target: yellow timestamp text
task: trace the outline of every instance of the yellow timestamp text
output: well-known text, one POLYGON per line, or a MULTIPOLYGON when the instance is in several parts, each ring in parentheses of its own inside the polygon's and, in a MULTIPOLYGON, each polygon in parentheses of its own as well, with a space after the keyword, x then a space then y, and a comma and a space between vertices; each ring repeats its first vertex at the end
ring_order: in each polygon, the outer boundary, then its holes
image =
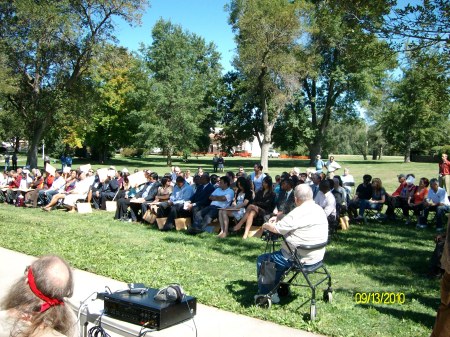
POLYGON ((356 292, 354 296, 354 301, 355 299, 356 304, 386 304, 390 305, 395 304, 401 304, 405 303, 406 298, 404 293, 400 292, 356 292))

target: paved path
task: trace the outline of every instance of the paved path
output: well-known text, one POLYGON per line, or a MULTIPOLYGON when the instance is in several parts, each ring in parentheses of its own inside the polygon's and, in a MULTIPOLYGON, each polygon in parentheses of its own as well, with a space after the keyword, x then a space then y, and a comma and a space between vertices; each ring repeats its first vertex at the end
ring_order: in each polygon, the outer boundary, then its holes
MULTIPOLYGON (((279 325, 269 322, 229 312, 197 303, 197 313, 195 317, 195 326, 192 320, 159 331, 149 332, 145 336, 173 337, 177 336, 194 337, 196 324, 198 337, 276 337, 280 336, 299 337, 307 337, 322 336, 279 325)), ((104 291, 106 285, 113 291, 126 289, 126 284, 112 279, 79 270, 75 270, 74 274, 75 280, 74 296, 70 299, 70 304, 75 308, 79 307, 80 303, 90 296, 94 291, 104 291)), ((13 282, 23 274, 25 267, 36 258, 0 247, 0 289, 8 289, 13 282)), ((112 336, 123 335, 129 337, 135 336, 139 333, 140 327, 132 324, 122 322, 103 316, 102 321, 106 328, 111 327, 112 336)), ((103 308, 103 302, 98 300, 91 302, 88 309, 92 314, 103 308)), ((94 315, 88 315, 93 320, 98 316, 94 315)))

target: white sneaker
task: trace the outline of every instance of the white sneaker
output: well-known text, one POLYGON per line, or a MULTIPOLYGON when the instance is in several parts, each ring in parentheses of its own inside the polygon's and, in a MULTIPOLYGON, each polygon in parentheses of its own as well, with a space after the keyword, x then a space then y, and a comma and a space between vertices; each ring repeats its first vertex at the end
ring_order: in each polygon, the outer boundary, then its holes
POLYGON ((278 304, 280 301, 279 295, 276 293, 271 296, 271 300, 273 304, 278 304))

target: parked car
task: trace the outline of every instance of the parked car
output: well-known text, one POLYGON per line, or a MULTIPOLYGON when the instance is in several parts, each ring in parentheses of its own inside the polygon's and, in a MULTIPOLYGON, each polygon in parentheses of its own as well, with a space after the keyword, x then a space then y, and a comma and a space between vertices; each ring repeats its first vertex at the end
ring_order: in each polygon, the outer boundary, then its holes
POLYGON ((268 155, 269 158, 279 158, 280 154, 281 153, 279 153, 274 150, 269 150, 268 155))
POLYGON ((247 151, 241 150, 237 151, 235 151, 233 155, 233 157, 251 157, 251 153, 247 151))

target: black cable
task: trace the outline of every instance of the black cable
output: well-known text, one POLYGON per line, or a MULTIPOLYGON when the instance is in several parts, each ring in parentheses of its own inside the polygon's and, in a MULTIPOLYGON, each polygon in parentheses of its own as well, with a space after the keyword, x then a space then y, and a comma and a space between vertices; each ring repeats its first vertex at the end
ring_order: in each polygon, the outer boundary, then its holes
POLYGON ((104 314, 102 314, 99 319, 99 324, 93 327, 88 330, 88 336, 91 337, 111 337, 103 328, 101 325, 101 319, 103 315, 104 314))
MULTIPOLYGON (((186 298, 186 303, 188 310, 189 313, 193 322, 195 330, 195 335, 196 337, 198 336, 198 332, 194 317, 194 314, 189 305, 189 302, 186 298)), ((180 301, 181 303, 186 297, 186 295, 183 289, 182 294, 180 301)), ((181 285, 178 283, 171 283, 171 285, 176 285, 181 288, 181 285)), ((137 337, 141 337, 143 336, 139 336, 137 337)))
POLYGON ((156 331, 155 329, 151 329, 147 328, 147 329, 146 328, 146 326, 147 326, 149 322, 148 322, 143 325, 142 326, 137 336, 138 337, 144 337, 147 333, 151 332, 156 331), (146 330, 145 329, 144 331, 145 328, 146 330))
MULTIPOLYGON (((189 302, 186 298, 186 304, 188 308, 188 310, 189 312, 194 325, 195 331, 195 336, 197 337, 198 333, 197 327, 196 324, 194 317, 193 310, 192 311, 189 305, 189 302)), ((184 293, 183 296, 182 300, 184 299, 186 295, 184 293)))

